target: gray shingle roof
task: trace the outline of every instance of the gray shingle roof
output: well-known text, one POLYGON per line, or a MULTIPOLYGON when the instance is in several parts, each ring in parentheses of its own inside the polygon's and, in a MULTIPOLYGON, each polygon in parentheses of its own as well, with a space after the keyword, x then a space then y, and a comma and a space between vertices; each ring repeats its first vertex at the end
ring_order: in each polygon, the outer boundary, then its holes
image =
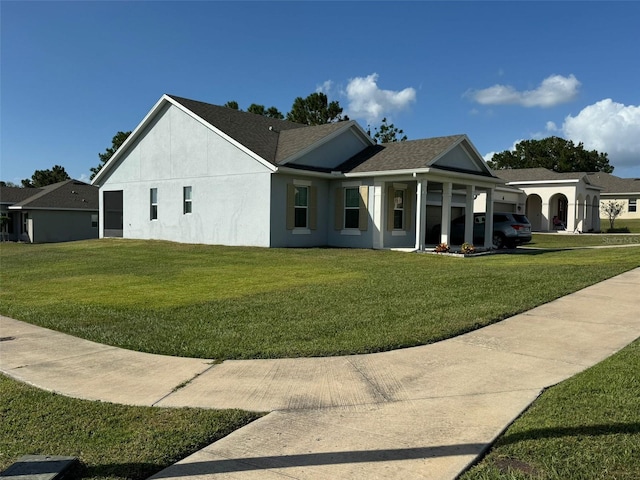
POLYGON ((72 179, 43 187, 35 189, 29 188, 24 188, 24 195, 31 194, 26 198, 15 202, 12 207, 20 207, 25 210, 32 209, 47 209, 56 210, 60 209, 69 210, 93 210, 97 211, 99 208, 99 188, 85 183, 72 179))
POLYGON ((495 175, 509 182, 524 182, 535 181, 558 180, 563 180, 580 179, 586 174, 582 172, 567 172, 561 173, 545 168, 525 168, 523 169, 512 169, 494 170, 495 175))
POLYGON ((429 167, 433 161, 461 140, 464 139, 464 135, 454 135, 452 136, 438 137, 376 145, 369 147, 342 164, 337 169, 345 172, 356 173, 396 170, 409 170, 429 167))
POLYGON ((610 194, 617 193, 640 193, 640 179, 636 178, 622 178, 609 174, 601 172, 595 172, 587 174, 593 184, 603 187, 604 189, 602 193, 610 194))
POLYGON ((22 201, 38 193, 41 189, 28 188, 14 187, 0 186, 0 203, 13 205, 14 204, 22 201))

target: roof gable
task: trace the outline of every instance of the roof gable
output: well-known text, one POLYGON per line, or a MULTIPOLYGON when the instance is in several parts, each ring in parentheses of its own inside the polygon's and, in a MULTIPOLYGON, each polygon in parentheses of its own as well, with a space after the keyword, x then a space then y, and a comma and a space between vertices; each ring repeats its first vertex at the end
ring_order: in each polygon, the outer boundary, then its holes
POLYGON ((587 174, 593 184, 603 187, 603 193, 640 193, 640 179, 636 178, 623 178, 602 172, 594 172, 587 174))
POLYGON ((490 169, 465 135, 440 137, 375 145, 356 155, 340 166, 339 170, 350 173, 386 172, 394 171, 428 169, 429 168, 492 176, 490 169), (459 151, 454 152, 458 147, 459 151))

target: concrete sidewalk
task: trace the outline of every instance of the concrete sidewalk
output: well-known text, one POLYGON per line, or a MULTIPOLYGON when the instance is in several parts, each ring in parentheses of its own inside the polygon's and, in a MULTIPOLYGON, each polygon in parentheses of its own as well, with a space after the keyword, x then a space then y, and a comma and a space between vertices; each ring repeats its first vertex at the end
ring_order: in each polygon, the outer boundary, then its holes
POLYGON ((296 359, 229 361, 217 365, 205 360, 143 354, 89 342, 4 317, 0 317, 0 371, 20 380, 73 397, 140 405, 234 408, 273 412, 161 472, 152 478, 217 479, 455 479, 546 387, 559 382, 604 359, 640 336, 640 272, 639 268, 493 325, 449 340, 430 345, 370 355, 296 359))

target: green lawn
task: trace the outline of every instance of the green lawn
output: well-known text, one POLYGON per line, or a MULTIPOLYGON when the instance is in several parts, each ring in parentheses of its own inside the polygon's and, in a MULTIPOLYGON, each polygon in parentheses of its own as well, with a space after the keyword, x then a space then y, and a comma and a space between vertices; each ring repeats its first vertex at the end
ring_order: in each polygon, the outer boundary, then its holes
POLYGON ((640 338, 615 355, 580 374, 548 390, 501 436, 488 456, 474 468, 462 476, 461 480, 515 479, 594 480, 637 480, 640 476, 640 374, 640 338))
MULTIPOLYGON (((91 241, 44 245, 0 244, 0 313, 108 344, 150 352, 211 358, 236 358, 323 355, 377 351, 436 341, 494 322, 640 265, 640 247, 602 249, 544 250, 466 258, 384 251, 328 249, 252 249, 119 240, 91 241)), ((71 399, 35 389, 0 376, 0 470, 26 452, 79 456, 87 466, 83 475, 98 479, 142 479, 257 417, 241 411, 212 411, 129 407, 71 399)), ((497 450, 467 478, 567 478, 572 479, 637 478, 640 438, 639 346, 638 341, 619 354, 579 376, 549 390, 503 437, 497 450), (538 475, 501 473, 509 465, 538 475)), ((549 247, 556 249, 574 246, 577 236, 563 236, 565 242, 549 247)))
POLYGON ((156 241, 95 240, 43 245, 7 244, 0 246, 1 276, 0 313, 102 343, 148 352, 217 359, 313 356, 372 352, 429 343, 487 325, 640 265, 640 247, 538 252, 465 258, 383 251, 339 249, 269 249, 187 245, 156 241))
MULTIPOLYGON (((628 228, 631 233, 640 233, 640 219, 625 219, 622 218, 615 220, 615 228, 624 228, 624 227, 628 228)), ((604 231, 610 227, 608 219, 601 219, 601 229, 604 231)))
POLYGON ((255 419, 261 415, 235 410, 172 409, 149 407, 134 407, 74 399, 37 389, 0 375, 0 472, 24 454, 35 454, 77 456, 83 464, 82 478, 104 479, 142 480, 211 443, 255 419))
POLYGON ((636 245, 640 246, 640 234, 607 234, 603 233, 599 234, 584 234, 546 233, 533 233, 531 242, 524 246, 527 247, 554 249, 559 248, 567 248, 588 247, 595 246, 600 247, 613 246, 636 245))

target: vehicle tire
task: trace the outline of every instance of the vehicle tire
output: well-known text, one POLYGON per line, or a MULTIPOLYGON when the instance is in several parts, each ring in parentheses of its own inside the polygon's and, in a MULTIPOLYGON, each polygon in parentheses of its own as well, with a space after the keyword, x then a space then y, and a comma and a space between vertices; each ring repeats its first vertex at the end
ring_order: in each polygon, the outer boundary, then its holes
POLYGON ((501 249, 506 246, 505 245, 505 240, 504 236, 500 233, 494 233, 493 236, 493 245, 494 245, 496 249, 501 249))
POLYGON ((516 248, 516 244, 517 245, 515 240, 508 240, 505 242, 506 248, 512 249, 516 248))

